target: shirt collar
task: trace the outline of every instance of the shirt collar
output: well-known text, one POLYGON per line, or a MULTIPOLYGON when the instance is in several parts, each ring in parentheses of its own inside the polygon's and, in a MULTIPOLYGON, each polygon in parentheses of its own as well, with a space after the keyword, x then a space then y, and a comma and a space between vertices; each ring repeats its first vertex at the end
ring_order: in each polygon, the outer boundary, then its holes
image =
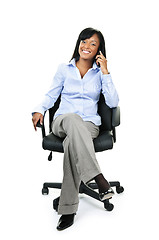
POLYGON ((66 65, 74 65, 72 66, 76 67, 75 58, 74 58, 66 65))
MULTIPOLYGON (((76 65, 75 58, 74 58, 66 65, 71 65, 75 67, 76 67, 76 65)), ((92 68, 95 69, 99 69, 99 68, 95 62, 94 61, 92 68)))

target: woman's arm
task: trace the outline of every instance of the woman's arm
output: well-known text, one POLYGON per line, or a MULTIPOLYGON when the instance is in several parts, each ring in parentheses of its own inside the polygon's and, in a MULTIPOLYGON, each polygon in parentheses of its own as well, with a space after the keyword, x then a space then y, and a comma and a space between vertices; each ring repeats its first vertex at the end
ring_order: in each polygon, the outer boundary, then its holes
POLYGON ((33 113, 32 112, 33 117, 32 119, 35 130, 36 130, 36 125, 39 120, 40 120, 41 124, 43 122, 43 118, 44 112, 52 107, 53 107, 54 104, 59 96, 61 92, 63 87, 64 77, 63 72, 64 64, 60 64, 62 65, 59 65, 58 69, 53 79, 53 81, 49 90, 45 95, 44 99, 43 100, 39 105, 34 108, 33 113))
POLYGON ((118 94, 112 81, 112 79, 110 73, 108 72, 107 65, 107 60, 104 56, 100 50, 100 54, 96 56, 97 61, 96 59, 97 64, 100 64, 101 73, 102 85, 102 92, 105 98, 106 104, 111 108, 116 107, 118 105, 119 99, 118 94))
POLYGON ((102 75, 102 92, 105 98, 105 101, 107 105, 111 108, 117 107, 118 105, 119 99, 118 94, 114 85, 110 74, 105 74, 107 75, 102 75))

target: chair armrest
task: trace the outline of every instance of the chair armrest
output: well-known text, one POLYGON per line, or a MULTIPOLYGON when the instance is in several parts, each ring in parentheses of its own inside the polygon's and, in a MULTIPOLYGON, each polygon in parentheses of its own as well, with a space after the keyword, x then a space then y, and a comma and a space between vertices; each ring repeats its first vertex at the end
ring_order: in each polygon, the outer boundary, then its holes
POLYGON ((113 129, 112 130, 114 142, 116 142, 116 132, 115 127, 119 126, 120 124, 120 107, 119 106, 117 107, 112 109, 112 125, 113 129))
POLYGON ((36 127, 42 128, 44 126, 40 124, 40 119, 37 123, 36 127))
POLYGON ((40 121, 41 120, 38 121, 36 127, 37 127, 41 128, 42 132, 42 137, 44 138, 46 136, 45 129, 44 121, 45 115, 46 112, 45 111, 43 118, 43 124, 41 126, 40 121))
POLYGON ((120 125, 120 107, 119 106, 117 107, 112 109, 112 126, 115 127, 120 125))

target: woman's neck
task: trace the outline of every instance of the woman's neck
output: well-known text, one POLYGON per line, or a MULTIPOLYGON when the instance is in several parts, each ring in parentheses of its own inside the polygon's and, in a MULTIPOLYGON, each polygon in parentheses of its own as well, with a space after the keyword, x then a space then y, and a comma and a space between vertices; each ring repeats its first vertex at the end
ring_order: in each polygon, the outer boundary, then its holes
POLYGON ((76 62, 76 67, 77 67, 80 73, 81 77, 82 79, 86 73, 87 73, 90 68, 92 68, 92 61, 88 60, 80 59, 76 62))
POLYGON ((76 63, 76 66, 81 69, 87 69, 87 70, 91 68, 92 68, 93 63, 92 62, 91 60, 87 60, 83 59, 80 58, 76 63))

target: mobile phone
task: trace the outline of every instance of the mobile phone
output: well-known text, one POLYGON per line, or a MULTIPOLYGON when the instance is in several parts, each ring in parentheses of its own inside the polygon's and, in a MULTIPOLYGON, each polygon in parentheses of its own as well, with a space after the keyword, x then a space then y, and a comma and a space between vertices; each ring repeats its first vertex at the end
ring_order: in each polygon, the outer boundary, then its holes
MULTIPOLYGON (((100 51, 101 51, 99 48, 97 53, 96 56, 99 55, 100 55, 100 51)), ((100 67, 100 63, 97 63, 97 66, 100 67)), ((98 59, 97 57, 96 61, 98 59)))

